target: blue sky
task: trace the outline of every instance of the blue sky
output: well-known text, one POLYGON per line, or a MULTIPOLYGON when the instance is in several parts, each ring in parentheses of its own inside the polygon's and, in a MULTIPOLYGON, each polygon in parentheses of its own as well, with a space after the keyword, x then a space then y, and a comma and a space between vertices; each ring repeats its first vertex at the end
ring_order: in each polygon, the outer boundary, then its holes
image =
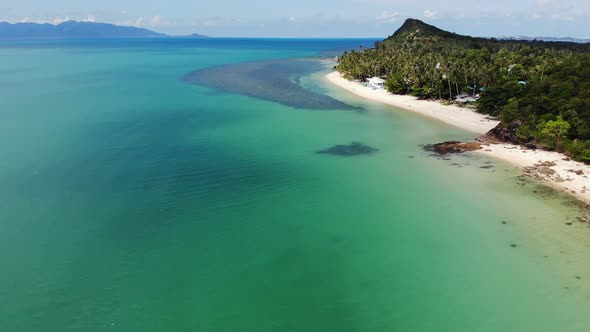
POLYGON ((383 37, 389 35, 408 17, 417 18, 454 32, 479 36, 510 36, 515 35, 538 36, 569 36, 581 38, 590 37, 590 1, 584 0, 378 0, 258 0, 254 1, 242 0, 87 0, 3 0, 0 4, 0 21, 19 22, 24 21, 58 23, 64 20, 79 20, 103 22, 142 27, 170 34, 202 33, 213 36, 276 37, 383 37))

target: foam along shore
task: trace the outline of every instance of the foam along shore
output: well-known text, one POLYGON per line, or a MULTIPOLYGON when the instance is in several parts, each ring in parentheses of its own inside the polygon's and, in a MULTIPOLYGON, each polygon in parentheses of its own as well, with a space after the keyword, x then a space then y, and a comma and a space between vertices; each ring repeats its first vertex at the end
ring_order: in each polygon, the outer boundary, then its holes
MULTIPOLYGON (((571 160, 564 155, 556 152, 528 149, 516 145, 500 143, 501 144, 485 144, 481 150, 475 152, 488 156, 504 160, 516 166, 522 167, 525 173, 560 191, 570 194, 586 204, 590 204, 590 166, 571 160)), ((482 135, 486 133, 499 123, 469 109, 456 106, 446 106, 439 102, 419 100, 415 97, 392 94, 382 89, 374 90, 362 85, 358 82, 346 80, 340 73, 334 71, 325 76, 328 81, 354 94, 364 98, 381 102, 430 117, 451 125, 482 135)))

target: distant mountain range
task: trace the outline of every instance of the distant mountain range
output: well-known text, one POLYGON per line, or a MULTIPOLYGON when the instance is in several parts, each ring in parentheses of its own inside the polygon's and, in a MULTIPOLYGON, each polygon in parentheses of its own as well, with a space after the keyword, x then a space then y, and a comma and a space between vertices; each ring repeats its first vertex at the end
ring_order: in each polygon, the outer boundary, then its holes
MULTIPOLYGON (((113 37, 169 37, 168 35, 141 28, 125 26, 121 26, 105 23, 68 21, 56 25, 45 23, 46 24, 30 23, 17 23, 13 24, 5 22, 0 22, 0 38, 90 38, 113 37)), ((207 36, 196 34, 182 37, 197 38, 202 38, 207 36)))
POLYGON ((584 39, 569 37, 538 37, 518 36, 511 36, 507 37, 502 37, 498 39, 507 40, 521 40, 532 41, 534 40, 552 42, 562 42, 585 43, 590 43, 590 39, 584 39))

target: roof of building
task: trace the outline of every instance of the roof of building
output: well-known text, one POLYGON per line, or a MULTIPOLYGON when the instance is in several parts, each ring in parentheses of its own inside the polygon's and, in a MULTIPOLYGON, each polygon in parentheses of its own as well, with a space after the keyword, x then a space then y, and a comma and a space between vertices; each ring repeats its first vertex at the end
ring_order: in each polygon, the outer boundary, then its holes
POLYGON ((372 83, 384 83, 387 81, 379 77, 373 77, 367 80, 372 83))

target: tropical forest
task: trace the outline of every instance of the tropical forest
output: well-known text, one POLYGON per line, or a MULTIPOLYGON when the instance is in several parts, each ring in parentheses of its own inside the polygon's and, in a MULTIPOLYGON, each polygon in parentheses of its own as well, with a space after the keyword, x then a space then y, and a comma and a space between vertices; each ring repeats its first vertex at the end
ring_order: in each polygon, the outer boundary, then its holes
POLYGON ((558 42, 506 40, 470 37, 448 32, 414 19, 408 19, 393 35, 369 48, 347 52, 340 57, 336 69, 349 79, 364 81, 368 78, 379 77, 386 79, 385 87, 391 93, 412 95, 422 99, 437 99, 443 101, 454 102, 458 96, 470 96, 477 111, 499 119, 501 123, 487 135, 499 140, 538 148, 562 152, 574 159, 590 163, 590 44, 558 42))

